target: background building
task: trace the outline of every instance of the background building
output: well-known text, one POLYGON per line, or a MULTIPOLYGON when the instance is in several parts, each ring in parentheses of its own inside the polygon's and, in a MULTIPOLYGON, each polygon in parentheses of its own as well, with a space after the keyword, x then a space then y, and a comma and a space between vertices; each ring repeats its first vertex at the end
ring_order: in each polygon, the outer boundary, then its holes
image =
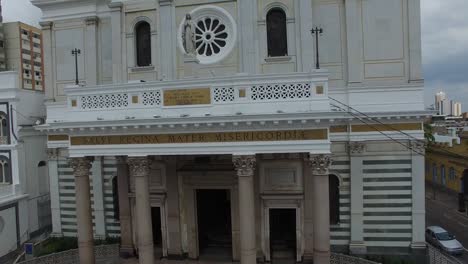
POLYGON ((447 135, 435 135, 435 143, 430 145, 426 153, 426 181, 430 183, 455 193, 462 193, 466 196, 468 196, 468 129, 466 126, 465 129, 458 134, 455 128, 449 128, 447 135))
POLYGON ((17 72, 5 71, 0 73, 0 257, 16 249, 31 237, 37 236, 51 227, 49 187, 47 164, 47 156, 45 151, 46 139, 44 135, 33 128, 37 121, 43 120, 44 112, 43 100, 45 94, 19 88, 19 77, 17 72))
POLYGON ((450 115, 451 113, 451 105, 449 100, 447 97, 445 92, 439 91, 435 96, 435 109, 437 110, 439 115, 450 115))
POLYGON ((20 72, 19 79, 20 88, 38 91, 44 91, 44 71, 42 49, 43 51, 41 30, 20 22, 3 23, 4 33, 5 48, 7 69, 20 72))
POLYGON ((458 117, 462 116, 462 104, 459 102, 451 101, 451 115, 457 117, 458 117))

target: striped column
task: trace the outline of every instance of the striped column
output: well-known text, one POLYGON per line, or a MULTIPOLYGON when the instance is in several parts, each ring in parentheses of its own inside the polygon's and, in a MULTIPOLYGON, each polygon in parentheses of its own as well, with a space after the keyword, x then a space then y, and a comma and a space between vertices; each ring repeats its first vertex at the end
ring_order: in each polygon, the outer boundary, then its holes
POLYGON ((363 219, 363 161, 364 159, 363 154, 365 150, 365 144, 357 142, 350 142, 348 148, 350 156, 350 187, 351 191, 350 196, 351 218, 351 236, 349 248, 351 254, 365 254, 367 250, 364 240, 363 219))
POLYGON ((411 157, 411 167, 412 189, 412 240, 411 247, 414 249, 426 249, 425 236, 425 226, 420 224, 425 222, 425 186, 424 161, 425 147, 423 142, 415 141, 411 143, 412 150, 413 149, 411 157))

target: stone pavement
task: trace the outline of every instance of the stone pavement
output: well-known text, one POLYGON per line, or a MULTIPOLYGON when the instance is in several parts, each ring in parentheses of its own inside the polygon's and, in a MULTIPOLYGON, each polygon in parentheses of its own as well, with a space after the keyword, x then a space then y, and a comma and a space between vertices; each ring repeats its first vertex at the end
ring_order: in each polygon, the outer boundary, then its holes
MULTIPOLYGON (((154 264, 225 264, 240 263, 238 262, 222 262, 215 260, 172 260, 162 259, 160 260, 155 260, 154 264)), ((123 264, 138 264, 138 260, 135 258, 131 258, 133 259, 121 259, 120 263, 123 264)))
MULTIPOLYGON (((468 248, 468 216, 464 213, 458 211, 458 199, 456 194, 446 192, 439 189, 434 190, 430 185, 426 185, 426 226, 436 225, 440 226, 456 236, 457 239, 463 244, 465 248, 468 248)), ((458 256, 457 259, 463 263, 468 263, 468 249, 462 256, 458 256)))

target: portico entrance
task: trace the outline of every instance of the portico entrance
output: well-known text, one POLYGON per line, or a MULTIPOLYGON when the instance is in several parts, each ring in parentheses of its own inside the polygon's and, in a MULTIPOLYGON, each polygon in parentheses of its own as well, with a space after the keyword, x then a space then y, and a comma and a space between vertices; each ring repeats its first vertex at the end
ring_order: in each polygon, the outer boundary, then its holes
POLYGON ((269 215, 270 221, 270 243, 271 259, 272 263, 279 263, 283 264, 290 263, 295 263, 296 255, 296 209, 270 209, 269 215))
POLYGON ((155 256, 158 259, 162 257, 163 257, 162 244, 161 220, 161 212, 160 207, 151 207, 152 231, 153 229, 153 240, 155 256))
POLYGON ((228 260, 232 260, 232 244, 231 211, 231 206, 230 191, 222 189, 213 189, 209 190, 205 189, 200 189, 196 191, 197 205, 197 213, 198 233, 199 249, 200 259, 217 257, 217 259, 224 258, 228 260))

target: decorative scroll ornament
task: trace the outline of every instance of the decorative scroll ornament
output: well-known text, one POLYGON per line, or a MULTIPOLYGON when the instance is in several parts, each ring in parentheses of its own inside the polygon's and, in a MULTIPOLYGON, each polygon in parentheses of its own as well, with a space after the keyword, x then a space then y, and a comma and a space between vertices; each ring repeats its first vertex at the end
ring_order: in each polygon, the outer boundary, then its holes
POLYGON ((130 175, 134 177, 143 177, 149 175, 149 165, 150 163, 148 157, 130 157, 126 159, 129 166, 130 175))
POLYGON ((185 22, 183 28, 182 36, 183 46, 187 55, 193 57, 197 56, 196 55, 196 51, 195 34, 195 26, 192 20, 191 14, 186 14, 186 17, 185 22))
POLYGON ((47 155, 49 160, 56 160, 58 158, 59 154, 59 150, 57 149, 50 148, 46 150, 47 155))
POLYGON ((70 166, 72 167, 74 176, 77 177, 89 177, 90 173, 90 170, 92 166, 92 158, 86 157, 81 157, 77 158, 70 158, 70 166))
POLYGON ((254 174, 255 169, 256 161, 255 155, 242 155, 238 156, 233 156, 232 160, 234 164, 234 166, 237 172, 238 176, 253 176, 254 174))
POLYGON ((365 150, 365 145, 364 143, 356 142, 350 142, 348 145, 348 149, 350 154, 362 154, 365 150))
POLYGON ((328 175, 329 173, 329 169, 332 163, 332 160, 331 155, 327 155, 321 154, 319 155, 311 155, 309 156, 308 165, 311 167, 313 176, 314 175, 328 175))
POLYGON ((424 141, 420 140, 415 140, 417 141, 411 141, 410 144, 411 149, 414 154, 419 154, 425 155, 425 151, 426 145, 424 141))

